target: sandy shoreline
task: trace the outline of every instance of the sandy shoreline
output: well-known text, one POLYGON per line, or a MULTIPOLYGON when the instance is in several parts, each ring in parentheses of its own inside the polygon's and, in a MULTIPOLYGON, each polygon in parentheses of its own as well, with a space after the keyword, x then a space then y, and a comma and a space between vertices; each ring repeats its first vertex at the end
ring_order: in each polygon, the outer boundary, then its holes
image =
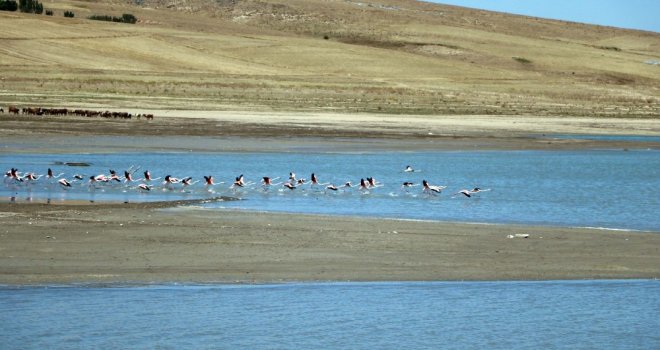
POLYGON ((0 131, 3 135, 0 153, 34 152, 44 148, 61 153, 145 150, 174 151, 286 151, 290 149, 310 148, 314 150, 363 151, 396 150, 558 150, 577 149, 660 149, 660 141, 647 142, 619 140, 594 140, 579 138, 556 138, 552 136, 569 134, 660 136, 660 122, 650 118, 611 118, 491 116, 436 116, 358 115, 287 113, 276 114, 237 112, 200 111, 166 111, 150 110, 134 112, 151 112, 159 116, 153 121, 104 119, 77 117, 46 117, 0 114, 0 131), (139 143, 125 139, 140 136, 139 143))
POLYGON ((306 281, 393 281, 615 279, 660 278, 660 233, 655 233, 515 225, 488 225, 305 215, 185 209, 174 212, 159 210, 163 204, 140 204, 74 205, 0 204, 0 284, 123 283, 158 283, 177 282, 200 283, 252 283, 306 281), (516 234, 529 234, 529 238, 506 238, 516 234))
MULTIPOLYGON (((0 203, 0 284, 120 283, 185 282, 251 283, 297 281, 401 281, 486 280, 619 279, 660 278, 660 233, 573 228, 433 222, 230 211, 187 210, 161 210, 180 203, 108 204, 83 205, 77 204, 0 203), (529 234, 529 238, 506 238, 513 234, 529 234)), ((368 152, 386 150, 552 150, 608 148, 660 148, 658 142, 638 142, 550 139, 530 136, 541 129, 549 133, 634 134, 656 136, 660 133, 660 123, 647 119, 588 120, 583 118, 473 118, 449 117, 427 124, 421 119, 409 124, 408 116, 369 116, 358 122, 326 115, 318 118, 235 114, 206 118, 199 112, 188 114, 177 112, 177 116, 158 118, 152 124, 141 121, 89 120, 0 115, 1 126, 0 155, 30 152, 66 153, 183 151, 190 152, 284 152, 305 150, 319 152, 368 152), (451 133, 441 123, 451 123, 451 133)))

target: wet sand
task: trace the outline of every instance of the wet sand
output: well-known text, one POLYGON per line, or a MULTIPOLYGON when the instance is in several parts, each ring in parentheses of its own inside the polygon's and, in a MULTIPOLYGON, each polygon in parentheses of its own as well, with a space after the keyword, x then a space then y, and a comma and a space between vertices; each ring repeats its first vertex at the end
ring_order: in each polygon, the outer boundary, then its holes
POLYGON ((213 211, 186 207, 167 209, 168 203, 83 205, 9 204, 0 204, 0 284, 17 284, 197 282, 251 283, 297 281, 466 280, 522 280, 660 278, 660 233, 652 233, 588 229, 429 222, 234 211, 213 211), (529 234, 528 238, 507 238, 517 234, 529 234))
POLYGON ((56 117, 0 114, 0 152, 32 152, 43 148, 58 152, 90 152, 137 150, 235 151, 283 151, 308 147, 352 151, 387 150, 530 150, 604 149, 646 148, 660 149, 660 142, 611 141, 563 138, 554 138, 554 134, 633 135, 660 136, 660 122, 651 118, 614 118, 506 116, 413 116, 360 114, 356 115, 326 114, 199 111, 171 111, 147 110, 133 113, 154 113, 156 117, 154 121, 72 117, 56 117), (141 136, 138 142, 126 139, 135 136, 141 136))
MULTIPOLYGON (((263 282, 337 280, 343 281, 418 280, 514 280, 660 278, 660 233, 653 233, 566 228, 429 222, 194 209, 190 202, 180 209, 176 203, 108 204, 54 203, 0 203, 0 284, 203 282, 263 282), (516 234, 529 234, 529 238, 507 238, 516 234)), ((528 135, 532 128, 513 129, 503 134, 493 127, 477 131, 467 126, 457 126, 454 135, 422 135, 419 125, 414 132, 394 128, 386 133, 370 127, 359 129, 354 126, 334 127, 270 123, 260 124, 257 119, 240 122, 212 119, 168 118, 148 124, 143 121, 86 121, 1 115, 3 132, 1 153, 31 152, 148 151, 171 149, 201 151, 281 151, 306 149, 359 150, 399 149, 552 149, 637 147, 654 148, 656 143, 612 142, 575 140, 542 140, 528 135)), ((623 121, 611 127, 654 136, 657 125, 644 120, 623 121), (652 131, 642 132, 649 124, 652 131)))

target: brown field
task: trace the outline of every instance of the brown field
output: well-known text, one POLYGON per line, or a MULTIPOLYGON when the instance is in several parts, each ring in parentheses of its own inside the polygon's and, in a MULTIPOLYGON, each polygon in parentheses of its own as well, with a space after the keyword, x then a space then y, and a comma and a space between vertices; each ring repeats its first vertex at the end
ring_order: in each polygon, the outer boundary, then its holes
POLYGON ((129 110, 278 111, 444 115, 512 115, 622 117, 657 117, 660 113, 660 68, 644 62, 660 58, 660 34, 656 33, 579 24, 489 12, 412 1, 388 0, 373 2, 304 0, 186 1, 145 0, 141 1, 66 1, 44 2, 44 8, 54 10, 54 16, 0 12, 0 106, 74 107, 129 110), (122 12, 134 14, 139 20, 135 25, 88 20, 91 14, 122 16, 122 12), (63 18, 64 10, 74 11, 76 18, 63 18))

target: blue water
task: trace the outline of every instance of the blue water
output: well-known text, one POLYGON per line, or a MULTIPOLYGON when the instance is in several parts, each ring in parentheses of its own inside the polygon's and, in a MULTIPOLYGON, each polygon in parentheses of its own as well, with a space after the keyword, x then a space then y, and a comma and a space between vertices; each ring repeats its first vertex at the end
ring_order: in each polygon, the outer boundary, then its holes
POLYGON ((49 166, 57 173, 62 172, 70 179, 75 172, 90 175, 105 173, 111 168, 122 174, 124 169, 140 165, 136 178, 147 168, 153 176, 162 177, 168 174, 181 178, 187 176, 203 181, 202 175, 213 175, 217 181, 227 181, 209 191, 200 183, 185 189, 179 186, 166 189, 157 186, 150 193, 140 193, 132 186, 116 185, 103 187, 90 191, 86 185, 76 185, 73 190, 62 190, 57 184, 40 181, 31 185, 4 184, 0 189, 0 196, 6 200, 63 200, 67 199, 133 201, 208 198, 225 195, 244 199, 240 201, 209 203, 205 207, 338 215, 369 216, 429 220, 595 227, 660 231, 660 150, 603 150, 588 151, 388 152, 362 153, 130 153, 53 155, 49 154, 4 155, 0 159, 0 168, 44 173, 49 166), (283 182, 291 171, 308 180, 314 171, 321 181, 340 185, 347 181, 358 183, 360 178, 375 177, 383 186, 367 192, 355 190, 333 193, 306 185, 292 192, 279 186, 265 192, 259 184, 262 176, 279 177, 283 182), (435 196, 422 193, 420 185, 406 192, 400 188, 403 181, 419 183, 426 178, 431 184, 449 186, 442 194, 435 196), (456 194, 459 190, 474 187, 492 189, 470 199, 456 194), (231 183, 238 174, 245 174, 245 181, 255 183, 239 190, 228 189, 231 183), (55 162, 89 162, 91 167, 69 167, 55 162), (411 165, 420 171, 411 173, 402 172, 406 165, 411 165))
MULTIPOLYGON (((626 281, 314 283, 271 285, 201 285, 0 287, 0 349, 174 348, 205 348, 440 349, 528 349, 551 348, 580 349, 660 349, 660 281, 626 281)), ((44 173, 48 167, 70 179, 74 173, 93 175, 140 165, 136 178, 147 168, 158 178, 168 174, 178 177, 212 175, 219 181, 231 182, 241 172, 252 185, 240 190, 230 190, 228 182, 209 190, 198 184, 188 188, 156 186, 150 193, 139 193, 133 185, 116 184, 93 189, 77 183, 72 190, 63 190, 53 181, 38 181, 30 185, 4 181, 0 189, 1 201, 51 200, 140 201, 211 198, 221 195, 236 196, 242 201, 205 203, 209 209, 221 208, 456 221, 602 227, 659 231, 660 151, 610 151, 555 151, 312 153, 133 153, 87 154, 25 154, 0 156, 0 168, 44 173), (358 191, 331 193, 305 186, 293 192, 276 187, 266 192, 256 183, 264 176, 286 178, 290 170, 307 179, 314 171, 322 182, 344 183, 373 175, 383 186, 364 194, 358 191), (424 195, 418 186, 405 193, 399 186, 404 180, 419 183, 422 179, 449 187, 439 196, 424 195), (476 186, 492 190, 473 198, 452 195, 459 190, 476 186), (70 167, 55 162, 89 162, 90 167, 70 167), (402 172, 408 163, 421 172, 402 172)))
POLYGON ((621 229, 660 230, 660 151, 542 151, 369 153, 363 154, 329 153, 127 153, 51 155, 47 154, 4 156, 0 159, 1 167, 44 173, 48 167, 70 179, 74 173, 89 175, 105 173, 111 168, 123 175, 123 170, 140 165, 136 178, 147 168, 153 176, 164 177, 167 173, 180 178, 191 176, 200 181, 204 175, 213 175, 217 181, 228 182, 208 190, 200 183, 185 189, 177 185, 168 190, 158 186, 148 193, 141 193, 132 185, 103 185, 91 191, 87 185, 78 184, 71 190, 64 190, 52 180, 49 184, 43 179, 31 185, 4 182, 0 195, 6 200, 65 199, 136 201, 206 198, 222 195, 237 197, 243 201, 206 204, 210 208, 238 208, 256 210, 434 220, 599 227, 621 229), (338 185, 351 180, 355 185, 362 178, 373 177, 384 186, 367 192, 355 190, 333 193, 306 185, 292 192, 279 186, 265 192, 259 184, 262 176, 279 177, 284 181, 291 171, 308 179, 314 171, 322 182, 331 182, 338 185), (403 192, 400 185, 404 180, 419 183, 424 179, 436 185, 448 186, 444 193, 434 196, 422 193, 420 185, 403 192), (460 190, 474 187, 492 189, 470 199, 454 193, 460 190), (244 174, 246 181, 255 183, 240 190, 229 189, 231 183, 238 174, 244 174), (55 162, 89 162, 91 167, 69 167, 55 162), (405 173, 403 168, 411 164, 419 172, 405 173))
POLYGON ((382 283, 338 283, 266 285, 216 285, 184 286, 167 285, 116 287, 0 287, 0 344, 6 349, 172 348, 273 349, 635 349, 660 349, 660 282, 649 280, 634 281, 605 281, 382 283))

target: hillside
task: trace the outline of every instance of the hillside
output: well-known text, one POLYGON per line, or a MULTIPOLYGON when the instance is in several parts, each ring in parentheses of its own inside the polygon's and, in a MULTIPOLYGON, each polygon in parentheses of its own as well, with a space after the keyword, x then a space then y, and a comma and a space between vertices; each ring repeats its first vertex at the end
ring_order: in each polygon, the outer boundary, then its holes
POLYGON ((44 8, 54 10, 54 16, 0 12, 0 104, 76 107, 205 110, 316 111, 421 114, 571 115, 657 117, 660 113, 660 65, 652 64, 660 59, 660 34, 556 21, 405 0, 366 2, 343 0, 213 0, 56 1, 43 1, 44 8), (87 20, 91 14, 121 16, 124 12, 137 16, 138 24, 127 24, 87 20), (75 18, 63 18, 65 9, 75 13, 75 18))

